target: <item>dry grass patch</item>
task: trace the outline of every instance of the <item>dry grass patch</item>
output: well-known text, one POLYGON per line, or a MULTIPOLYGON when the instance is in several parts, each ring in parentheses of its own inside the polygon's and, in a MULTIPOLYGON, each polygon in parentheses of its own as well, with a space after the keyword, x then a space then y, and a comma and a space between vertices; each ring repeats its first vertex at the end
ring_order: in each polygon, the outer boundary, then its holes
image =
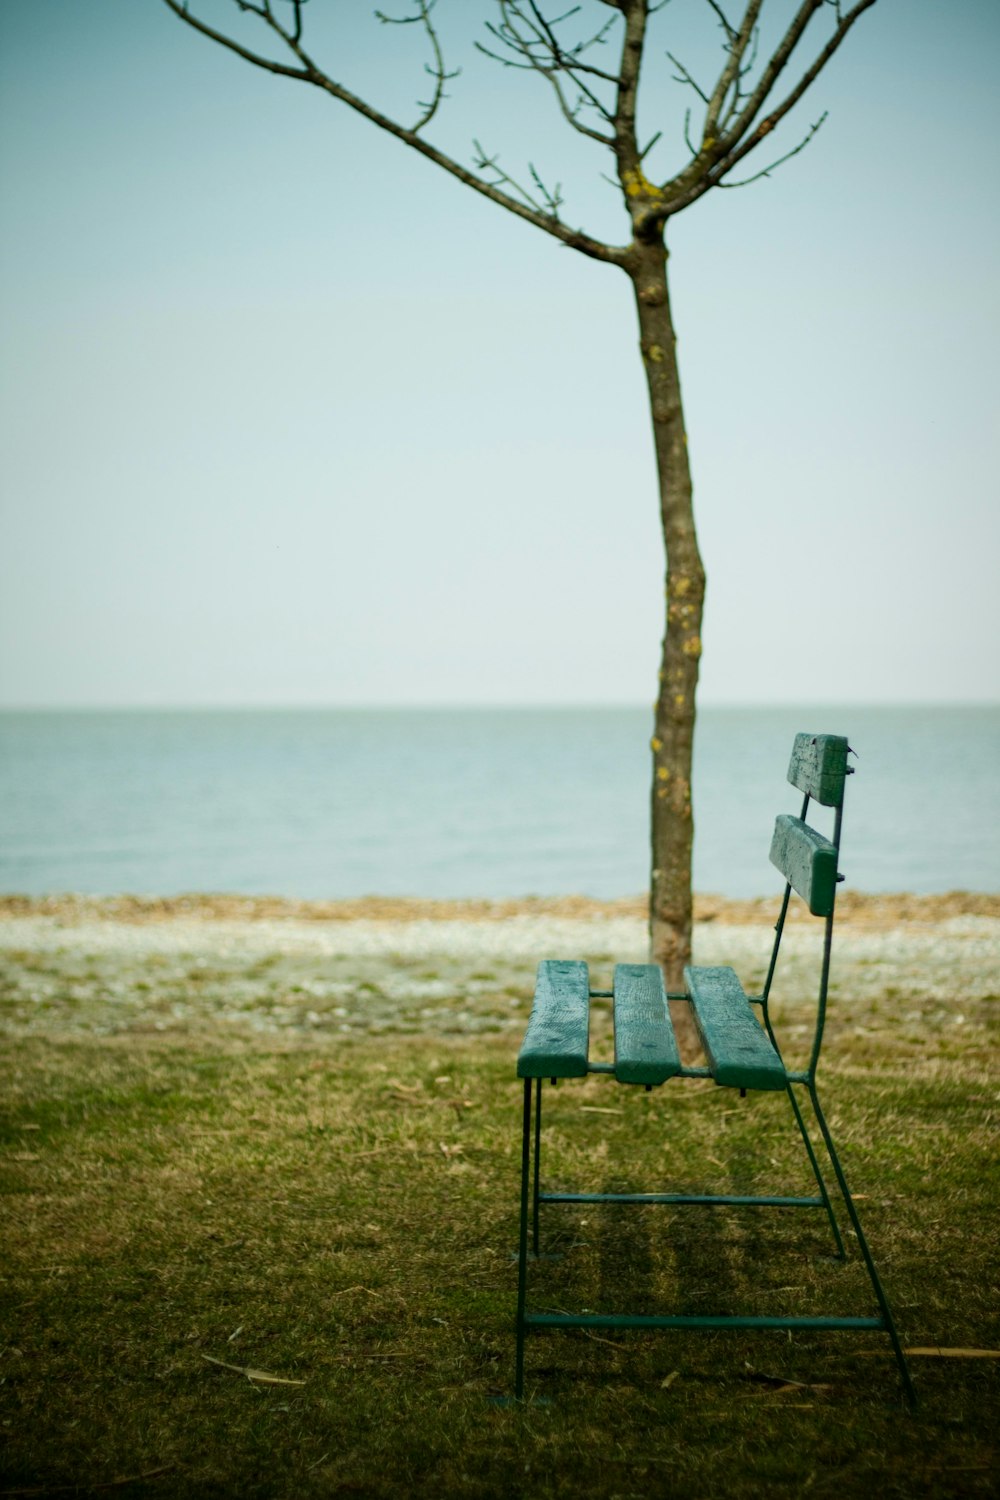
MULTIPOLYGON (((533 1337, 528 1344, 532 1388, 554 1404, 503 1411, 489 1402, 511 1386, 519 1099, 506 1040, 450 1038, 344 1038, 334 1049, 186 1043, 149 1037, 54 1044, 36 1037, 16 1046, 10 1064, 3 1125, 5 1242, 2 1416, 7 1492, 72 1485, 82 1492, 139 1474, 126 1493, 260 1495, 623 1495, 674 1486, 692 1494, 753 1494, 791 1484, 821 1494, 879 1487, 891 1495, 988 1493, 998 1368, 991 1361, 922 1362, 916 1373, 924 1405, 916 1419, 900 1411, 893 1367, 880 1340, 773 1336, 533 1337)), ((985 1169, 996 1103, 946 1072, 916 1080, 893 1068, 832 1079, 829 1095, 875 1246, 909 1344, 996 1345, 992 1192, 985 1169)), ((565 1257, 538 1267, 537 1305, 611 1307, 638 1297, 699 1311, 728 1302, 767 1312, 794 1286, 805 1310, 869 1310, 857 1266, 831 1266, 820 1220, 642 1210, 626 1214, 550 1209, 546 1236, 565 1257)), ((781 1100, 739 1100, 708 1087, 640 1094, 591 1081, 558 1090, 549 1109, 548 1175, 584 1186, 623 1185, 629 1159, 638 1178, 754 1186, 798 1181, 791 1141, 779 1128, 762 1163, 757 1148, 781 1100)))
MULTIPOLYGON (((994 1493, 999 1360, 915 1358, 921 1412, 905 1413, 885 1339, 836 1335, 532 1335, 527 1345, 531 1392, 552 1402, 504 1409, 490 1400, 511 1390, 521 1107, 512 1065, 531 983, 525 965, 441 955, 400 964, 261 954, 91 953, 69 942, 62 951, 5 952, 0 997, 6 1056, 0 1099, 0 1410, 1 1492, 190 1496, 620 1496, 794 1493, 964 1496, 994 1493)), ((907 1345, 998 1349, 995 981, 974 954, 957 999, 942 999, 956 948, 931 934, 902 977, 882 948, 861 946, 838 965, 823 1094, 907 1345)), ((856 1263, 835 1265, 821 1215, 551 1207, 543 1219, 546 1244, 563 1255, 533 1269, 533 1306, 687 1310, 870 1312, 870 1295, 856 1263)), ((782 1100, 678 1083, 648 1095, 593 1078, 547 1093, 545 1178, 568 1187, 685 1186, 725 1191, 808 1189, 782 1100)), ((794 984, 783 1022, 791 1035, 808 1021, 794 984)), ((607 1009, 595 1016, 596 1047, 611 1049, 607 1009)))

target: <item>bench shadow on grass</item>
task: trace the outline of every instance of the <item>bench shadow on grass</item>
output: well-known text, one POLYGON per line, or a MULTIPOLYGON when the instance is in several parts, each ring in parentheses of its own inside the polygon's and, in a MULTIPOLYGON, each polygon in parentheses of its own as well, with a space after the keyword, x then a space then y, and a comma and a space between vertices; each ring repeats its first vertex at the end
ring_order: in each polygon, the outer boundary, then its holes
MULTIPOLYGON (((543 1206, 542 1243, 545 1260, 531 1267, 529 1305, 554 1311, 678 1315, 869 1313, 851 1241, 846 1263, 837 1261, 825 1214, 820 1210, 735 1206, 625 1205, 543 1206)), ((839 1367, 838 1354, 859 1348, 852 1337, 845 1346, 837 1335, 757 1330, 620 1330, 598 1328, 533 1334, 527 1344, 532 1377, 563 1387, 580 1383, 660 1385, 680 1368, 685 1376, 724 1385, 762 1380, 761 1369, 780 1371, 775 1380, 803 1381, 830 1392, 830 1370, 839 1367)), ((605 1172, 594 1190, 604 1192, 642 1190, 813 1194, 816 1188, 791 1126, 776 1110, 773 1119, 756 1122, 754 1140, 735 1129, 715 1173, 694 1170, 689 1181, 624 1182, 620 1173, 605 1172)), ((720 1150, 714 1121, 698 1155, 720 1150)))
MULTIPOLYGON (((736 1255, 745 1256, 747 1243, 734 1244, 728 1234, 725 1209, 628 1204, 624 1205, 589 1205, 580 1209, 551 1207, 543 1218, 543 1260, 532 1266, 528 1305, 560 1312, 597 1312, 605 1314, 704 1314, 740 1309, 742 1281, 733 1268, 736 1255)), ((596 1382, 603 1385, 659 1384, 678 1363, 696 1359, 701 1374, 706 1352, 703 1333, 684 1330, 622 1330, 598 1328, 543 1332, 531 1335, 527 1345, 531 1379, 542 1379, 553 1395, 556 1388, 596 1382)), ((607 1177, 595 1190, 602 1192, 624 1191, 621 1179, 607 1177)), ((752 1256, 767 1254, 754 1238, 752 1256)))

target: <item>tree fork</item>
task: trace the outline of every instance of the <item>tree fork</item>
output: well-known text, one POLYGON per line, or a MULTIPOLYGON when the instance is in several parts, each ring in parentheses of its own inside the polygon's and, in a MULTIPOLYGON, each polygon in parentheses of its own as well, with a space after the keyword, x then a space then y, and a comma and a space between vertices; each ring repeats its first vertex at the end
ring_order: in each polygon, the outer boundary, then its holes
MULTIPOLYGON (((667 254, 660 225, 650 242, 634 244, 628 268, 635 292, 642 355, 650 401, 666 563, 666 617, 652 748, 650 936, 652 958, 663 967, 669 989, 683 989, 683 966, 690 961, 692 922, 691 868, 693 839, 691 787, 696 688, 699 674, 705 574, 697 542, 693 511, 693 492, 667 277, 667 254)), ((691 1031, 686 1006, 680 1017, 682 1033, 691 1031)))

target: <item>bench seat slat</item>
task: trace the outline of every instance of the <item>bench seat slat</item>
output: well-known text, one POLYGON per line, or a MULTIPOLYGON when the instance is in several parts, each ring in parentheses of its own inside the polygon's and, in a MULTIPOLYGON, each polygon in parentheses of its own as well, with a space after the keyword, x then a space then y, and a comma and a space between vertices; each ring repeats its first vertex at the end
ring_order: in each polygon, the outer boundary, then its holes
POLYGON ((586 1076, 588 1069, 589 1034, 589 972, 586 962, 555 960, 546 960, 539 964, 533 1005, 524 1039, 518 1057, 517 1076, 521 1078, 565 1078, 586 1076))
POLYGON ((729 967, 687 967, 684 972, 695 1020, 715 1081, 722 1086, 755 1090, 778 1090, 787 1086, 785 1069, 764 1029, 758 1022, 734 970, 729 967))
POLYGON ((807 904, 811 914, 824 917, 832 914, 837 881, 837 850, 829 840, 798 818, 780 814, 776 820, 770 853, 770 860, 807 904))
POLYGON ((614 969, 614 1015, 615 1075, 619 1082, 651 1086, 661 1084, 679 1072, 681 1064, 668 1006, 662 972, 658 965, 617 964, 614 969))

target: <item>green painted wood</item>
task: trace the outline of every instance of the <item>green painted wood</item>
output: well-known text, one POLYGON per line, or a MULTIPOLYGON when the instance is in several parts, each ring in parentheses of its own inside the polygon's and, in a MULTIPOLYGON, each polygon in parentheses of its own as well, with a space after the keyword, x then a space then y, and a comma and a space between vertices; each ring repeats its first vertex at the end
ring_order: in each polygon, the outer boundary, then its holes
POLYGON ((837 881, 837 851, 832 843, 800 819, 787 815, 780 815, 776 820, 769 858, 807 904, 812 914, 825 917, 832 914, 837 881))
POLYGON ((734 970, 728 967, 687 967, 684 972, 695 1020, 715 1081, 723 1086, 756 1090, 776 1090, 786 1087, 786 1072, 762 1025, 758 1022, 734 970))
POLYGON ((524 1315, 524 1323, 527 1327, 568 1329, 572 1328, 635 1329, 754 1329, 816 1331, 849 1330, 884 1330, 888 1325, 883 1317, 835 1316, 726 1315, 696 1314, 662 1315, 648 1314, 605 1314, 539 1313, 529 1312, 524 1315))
POLYGON ((661 1084, 679 1072, 681 1063, 668 1007, 662 972, 658 965, 617 964, 614 970, 614 1011, 615 1075, 619 1082, 651 1086, 661 1084))
POLYGON ((814 735, 799 733, 795 738, 787 779, 792 785, 823 805, 836 807, 842 805, 847 767, 848 742, 845 737, 829 735, 814 735))
POLYGON ((586 962, 547 960, 539 963, 533 1005, 524 1039, 518 1057, 517 1076, 521 1078, 565 1078, 586 1076, 588 1065, 589 1035, 589 972, 586 962))

